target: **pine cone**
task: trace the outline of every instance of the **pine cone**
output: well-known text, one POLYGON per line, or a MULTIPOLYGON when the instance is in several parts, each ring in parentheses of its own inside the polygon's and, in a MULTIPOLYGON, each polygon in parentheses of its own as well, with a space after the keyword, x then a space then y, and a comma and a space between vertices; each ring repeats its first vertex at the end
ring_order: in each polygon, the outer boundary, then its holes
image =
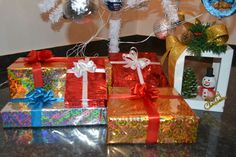
POLYGON ((185 44, 187 44, 191 41, 193 37, 193 33, 189 31, 184 32, 181 36, 181 41, 185 44))

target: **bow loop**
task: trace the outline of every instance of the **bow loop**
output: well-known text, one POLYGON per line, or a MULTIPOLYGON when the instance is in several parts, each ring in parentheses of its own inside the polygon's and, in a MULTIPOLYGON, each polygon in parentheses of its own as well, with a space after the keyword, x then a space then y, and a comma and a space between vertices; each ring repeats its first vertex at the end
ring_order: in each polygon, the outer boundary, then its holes
POLYGON ((29 63, 35 63, 39 62, 40 63, 44 62, 53 57, 53 53, 49 50, 44 50, 40 51, 32 50, 27 56, 24 60, 29 63))
POLYGON ((26 97, 28 99, 29 105, 31 108, 38 109, 51 105, 52 105, 53 102, 57 102, 55 101, 58 99, 54 98, 53 92, 51 90, 47 91, 41 87, 39 87, 35 89, 27 94, 26 97))
POLYGON ((95 63, 91 60, 86 59, 84 60, 80 60, 77 62, 72 63, 74 64, 74 67, 73 68, 68 70, 69 73, 74 73, 77 78, 79 78, 83 76, 84 72, 88 72, 93 73, 95 72, 97 68, 95 63))
POLYGON ((150 88, 145 84, 141 84, 137 83, 132 89, 131 87, 131 93, 132 95, 136 95, 142 97, 154 98, 158 98, 159 96, 159 91, 150 87, 150 88))
POLYGON ((138 56, 137 49, 134 47, 133 46, 128 54, 123 54, 123 60, 124 60, 126 65, 123 67, 127 68, 131 68, 132 70, 136 70, 138 68, 144 69, 145 67, 151 63, 151 61, 149 59, 145 58, 138 58, 138 56))

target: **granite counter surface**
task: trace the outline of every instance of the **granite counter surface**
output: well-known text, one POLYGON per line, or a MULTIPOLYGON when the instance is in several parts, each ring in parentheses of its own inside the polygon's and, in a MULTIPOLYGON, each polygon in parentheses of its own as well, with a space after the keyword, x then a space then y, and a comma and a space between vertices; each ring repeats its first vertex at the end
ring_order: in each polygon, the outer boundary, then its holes
MULTIPOLYGON (((70 157, 74 156, 83 157, 143 157, 158 157, 156 156, 165 157, 169 156, 180 157, 193 157, 216 156, 232 157, 236 155, 236 132, 235 105, 228 105, 228 108, 223 113, 211 112, 195 111, 201 119, 198 131, 198 136, 196 144, 161 144, 147 145, 143 144, 133 145, 106 145, 105 139, 106 135, 106 126, 86 127, 73 127, 51 128, 27 129, 2 129, 2 121, 0 121, 0 156, 3 157, 60 157, 70 157)), ((9 99, 9 94, 8 87, 4 87, 0 89, 0 109, 4 106, 9 99)))

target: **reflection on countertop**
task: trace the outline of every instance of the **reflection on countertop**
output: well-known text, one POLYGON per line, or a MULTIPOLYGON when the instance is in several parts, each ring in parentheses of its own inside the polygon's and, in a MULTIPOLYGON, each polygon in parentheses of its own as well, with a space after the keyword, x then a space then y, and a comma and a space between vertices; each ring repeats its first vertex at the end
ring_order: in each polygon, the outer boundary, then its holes
MULTIPOLYGON (((110 145, 106 145, 106 126, 75 127, 45 128, 25 129, 27 128, 3 129, 2 126, 2 122, 0 119, 0 157, 25 156, 23 157, 31 156, 33 157, 42 156, 46 157, 51 156, 58 156, 62 157, 73 156, 88 157, 92 156, 101 157, 146 157, 158 157, 156 156, 165 157, 173 156, 180 157, 188 157, 219 156, 230 157, 236 156, 236 133, 235 105, 228 105, 225 109, 224 113, 195 111, 200 118, 200 124, 198 130, 198 136, 196 144, 162 144, 144 145, 146 144, 127 145, 116 144, 110 145)), ((9 93, 7 85, 0 89, 1 100, 0 98, 0 109, 4 106, 9 99, 9 93)))

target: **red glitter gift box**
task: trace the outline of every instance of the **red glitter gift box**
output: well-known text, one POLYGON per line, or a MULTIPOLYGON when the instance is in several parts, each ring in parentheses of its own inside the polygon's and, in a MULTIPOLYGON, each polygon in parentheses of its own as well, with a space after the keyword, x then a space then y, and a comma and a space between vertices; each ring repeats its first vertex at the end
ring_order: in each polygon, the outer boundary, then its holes
POLYGON ((137 54, 135 54, 137 58, 133 59, 130 54, 124 53, 116 53, 112 54, 112 53, 109 54, 110 62, 112 65, 112 77, 111 86, 116 87, 133 87, 135 84, 140 83, 138 74, 137 69, 132 69, 131 64, 138 62, 146 64, 145 66, 141 68, 141 72, 145 83, 148 84, 152 87, 164 87, 168 86, 168 82, 157 57, 156 53, 146 52, 139 53, 135 52, 137 54), (128 56, 128 62, 125 61, 124 58, 125 55, 128 56), (148 59, 149 63, 146 63, 148 59))
POLYGON ((107 78, 106 71, 108 67, 109 69, 109 61, 107 57, 91 57, 89 58, 77 58, 73 59, 73 61, 69 63, 68 64, 67 68, 72 70, 67 70, 66 81, 65 103, 66 107, 72 108, 75 107, 104 107, 106 103, 107 97, 107 78))

